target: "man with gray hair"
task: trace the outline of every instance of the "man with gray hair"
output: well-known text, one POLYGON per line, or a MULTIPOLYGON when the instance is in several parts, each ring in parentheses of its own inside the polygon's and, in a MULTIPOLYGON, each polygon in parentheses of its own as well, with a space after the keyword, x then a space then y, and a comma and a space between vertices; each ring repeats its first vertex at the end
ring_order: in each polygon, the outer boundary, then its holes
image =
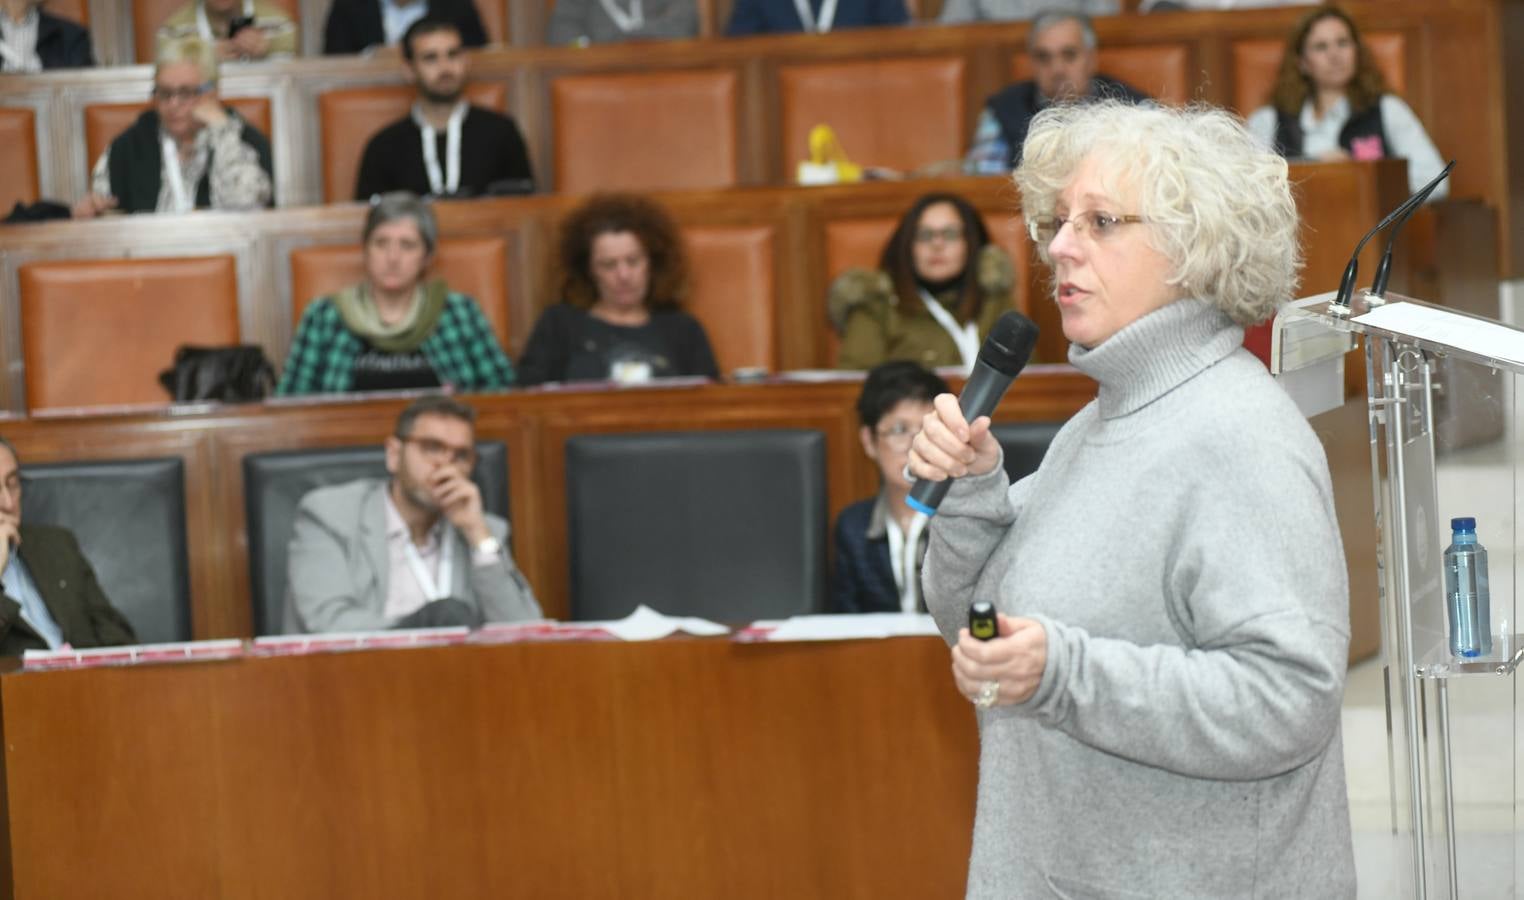
POLYGON ((186 212, 194 209, 253 210, 272 204, 273 167, 269 139, 220 102, 217 91, 218 69, 215 45, 199 38, 188 38, 166 44, 157 55, 151 107, 111 143, 93 167, 91 193, 74 205, 74 218, 91 218, 113 209, 124 212, 186 212))
POLYGON ((1082 13, 1052 10, 1040 13, 1032 20, 1028 36, 1028 50, 1035 78, 1006 87, 988 99, 977 124, 972 147, 965 159, 964 169, 973 174, 1008 174, 1020 163, 1021 151, 1032 117, 1051 104, 1103 98, 1140 102, 1150 98, 1123 82, 1097 73, 1097 39, 1089 18, 1082 13))
POLYGON ((943 24, 954 24, 978 21, 1015 21, 1030 20, 1041 13, 1063 11, 1087 14, 1092 16, 1115 15, 1121 11, 1119 0, 948 0, 943 6, 939 21, 943 24))
POLYGON ((77 648, 134 644, 137 639, 131 625, 121 613, 110 605, 75 537, 66 529, 45 525, 23 525, 21 521, 22 482, 18 456, 10 443, 0 436, 0 656, 19 656, 28 649, 55 649, 66 645, 77 648))

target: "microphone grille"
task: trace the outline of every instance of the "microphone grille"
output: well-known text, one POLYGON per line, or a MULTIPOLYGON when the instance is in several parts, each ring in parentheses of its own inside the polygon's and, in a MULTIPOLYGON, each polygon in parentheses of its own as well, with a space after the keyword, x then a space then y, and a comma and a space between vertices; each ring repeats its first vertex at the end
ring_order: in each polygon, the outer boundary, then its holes
POLYGON ((1018 374, 1028 361, 1033 351, 1039 332, 1037 325, 1029 318, 1013 310, 1005 313, 998 319, 981 348, 978 355, 981 362, 999 372, 1013 377, 1018 374))

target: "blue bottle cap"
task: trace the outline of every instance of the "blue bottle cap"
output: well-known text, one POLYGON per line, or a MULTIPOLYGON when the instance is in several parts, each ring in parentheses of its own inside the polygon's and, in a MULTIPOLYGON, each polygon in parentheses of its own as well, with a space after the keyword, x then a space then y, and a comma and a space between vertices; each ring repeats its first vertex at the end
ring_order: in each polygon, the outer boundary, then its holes
POLYGON ((1474 517, 1457 517, 1451 519, 1451 526, 1453 531, 1474 531, 1476 526, 1474 517))

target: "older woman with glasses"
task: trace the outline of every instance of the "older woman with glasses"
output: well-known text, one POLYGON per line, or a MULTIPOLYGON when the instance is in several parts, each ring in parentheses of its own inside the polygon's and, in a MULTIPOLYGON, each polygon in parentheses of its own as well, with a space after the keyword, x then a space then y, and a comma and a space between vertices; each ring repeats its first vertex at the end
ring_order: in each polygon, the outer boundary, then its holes
POLYGON ((939 395, 908 455, 915 478, 956 480, 933 523, 923 578, 927 603, 952 649, 953 681, 977 709, 981 738, 980 778, 968 897, 1355 897, 1355 881, 1339 719, 1349 634, 1346 571, 1326 461, 1318 440, 1292 401, 1242 345, 1243 326, 1264 320, 1292 296, 1300 263, 1297 216, 1284 163, 1225 111, 1102 104, 1046 110, 1035 119, 1016 178, 1034 239, 1050 265, 1071 363, 1099 384, 1098 397, 1064 426, 1035 474, 1009 486, 987 417, 965 424, 953 395, 939 395), (974 601, 991 602, 999 612, 997 637, 974 641, 965 626, 974 601))
POLYGON ((167 43, 157 54, 151 105, 101 156, 93 169, 91 193, 73 207, 74 218, 90 218, 111 210, 126 212, 187 212, 195 209, 250 210, 271 205, 273 194, 271 149, 268 139, 217 98, 218 66, 215 45, 197 37, 167 43))
POLYGON ((830 287, 827 312, 841 336, 837 365, 843 369, 868 369, 889 360, 908 360, 926 367, 970 367, 981 343, 1000 314, 1012 307, 1015 274, 1010 258, 990 240, 981 216, 965 198, 947 192, 922 195, 906 212, 882 251, 878 270, 852 269, 840 275, 830 287))
POLYGON ((463 392, 497 391, 512 386, 514 371, 485 315, 471 297, 448 289, 442 280, 425 278, 438 243, 438 225, 429 202, 407 192, 381 195, 372 205, 361 236, 366 280, 331 295, 314 299, 304 311, 277 388, 278 395, 430 388, 444 386, 463 392))

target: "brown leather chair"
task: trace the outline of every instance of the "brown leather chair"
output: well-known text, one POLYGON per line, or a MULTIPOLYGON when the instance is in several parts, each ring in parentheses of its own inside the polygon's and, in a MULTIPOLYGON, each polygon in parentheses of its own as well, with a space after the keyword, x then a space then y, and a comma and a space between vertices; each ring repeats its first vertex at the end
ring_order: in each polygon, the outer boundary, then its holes
MULTIPOLYGON (((444 279, 451 289, 473 297, 490 322, 503 348, 509 348, 509 308, 507 278, 508 245, 504 236, 488 237, 461 237, 441 239, 430 275, 444 279)), ((307 305, 311 300, 364 280, 362 249, 356 245, 318 245, 294 249, 290 255, 292 278, 292 323, 294 329, 307 305)))
POLYGON ((735 72, 720 70, 685 71, 565 76, 552 81, 556 187, 559 192, 580 193, 603 189, 651 190, 718 188, 733 186, 738 180, 737 106, 739 81, 735 72))
POLYGON ((797 164, 808 157, 808 132, 818 123, 832 126, 847 156, 855 163, 907 171, 935 163, 961 159, 968 134, 964 102, 965 64, 960 57, 927 57, 856 62, 791 65, 779 68, 779 84, 783 142, 780 156, 787 180, 793 180, 797 164))
MULTIPOLYGON (((1278 38, 1260 38, 1235 41, 1232 46, 1233 66, 1233 95, 1235 109, 1245 116, 1270 102, 1285 47, 1285 40, 1278 38)), ((1404 93, 1406 84, 1406 39, 1401 32, 1369 32, 1362 36, 1391 91, 1400 95, 1404 93)))
POLYGON ((510 44, 510 32, 507 5, 514 0, 476 0, 475 5, 487 36, 489 46, 506 45, 510 44))
POLYGON ((30 410, 170 402, 156 376, 171 365, 176 350, 181 344, 226 345, 239 342, 238 293, 234 255, 191 258, 150 258, 52 261, 27 264, 19 269, 22 341, 27 401, 30 410))
MULTIPOLYGON (((135 50, 138 62, 149 63, 154 62, 157 31, 165 20, 189 0, 132 0, 132 12, 135 50)), ((284 8, 294 22, 300 23, 301 15, 297 0, 272 0, 278 5, 284 8)))
POLYGON ((0 170, 7 174, 0 182, 0 218, 4 217, 18 201, 28 203, 36 201, 39 194, 39 177, 34 112, 28 107, 0 107, 0 170))
POLYGON ((88 0, 48 0, 46 11, 51 15, 66 19, 88 27, 90 22, 88 0))
POLYGON ((775 314, 777 305, 774 274, 775 230, 769 225, 726 227, 692 227, 683 229, 690 261, 692 284, 686 309, 702 323, 709 338, 722 375, 747 366, 777 370, 775 314))
MULTIPOLYGON (((1117 79, 1165 103, 1182 105, 1191 99, 1191 46, 1184 44, 1157 44, 1151 45, 1103 47, 1098 51, 1097 65, 1098 71, 1117 79)), ((1011 71, 1014 81, 1030 80, 1033 76, 1030 58, 1024 52, 1014 58, 1011 71)))
MULTIPOLYGON (((146 102, 133 103, 91 104, 84 107, 85 132, 87 152, 87 172, 92 171, 95 164, 114 139, 134 123, 137 118, 150 104, 146 102)), ((271 130, 271 103, 269 97, 248 97, 226 98, 222 102, 231 108, 274 143, 274 137, 271 130)))
MULTIPOLYGON (((325 201, 330 203, 350 201, 354 198, 358 170, 363 152, 371 137, 385 126, 407 115, 415 98, 415 90, 407 84, 329 90, 318 97, 325 201)), ((502 112, 506 110, 507 90, 502 82, 471 82, 466 89, 466 97, 471 104, 502 112)))

